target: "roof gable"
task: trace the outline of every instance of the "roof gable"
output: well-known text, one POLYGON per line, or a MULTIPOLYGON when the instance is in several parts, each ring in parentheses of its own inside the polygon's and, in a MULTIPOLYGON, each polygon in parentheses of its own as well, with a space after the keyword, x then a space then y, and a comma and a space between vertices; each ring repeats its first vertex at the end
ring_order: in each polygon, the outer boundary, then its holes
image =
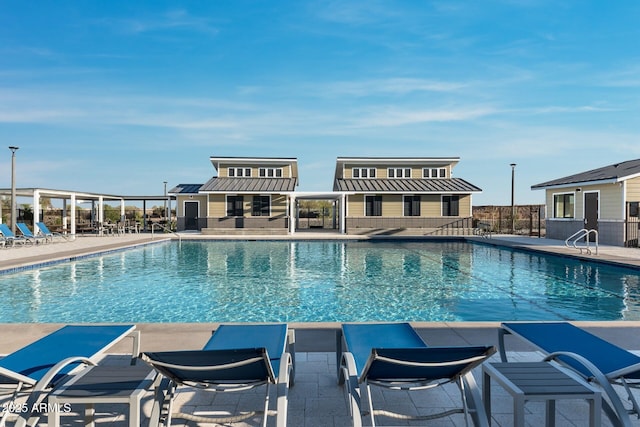
POLYGON ((640 175, 640 159, 637 159, 614 164, 599 168, 571 175, 531 186, 531 189, 540 189, 550 187, 594 183, 618 182, 633 178, 640 175))

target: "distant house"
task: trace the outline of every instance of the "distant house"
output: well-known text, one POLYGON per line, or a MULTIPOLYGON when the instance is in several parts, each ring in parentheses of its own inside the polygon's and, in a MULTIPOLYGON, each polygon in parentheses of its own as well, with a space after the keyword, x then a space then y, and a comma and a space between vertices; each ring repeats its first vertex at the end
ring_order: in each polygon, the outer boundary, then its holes
POLYGON ((181 184, 169 191, 177 199, 177 231, 198 230, 204 234, 224 231, 242 233, 246 231, 259 229, 261 233, 284 234, 288 233, 290 212, 290 198, 298 184, 297 158, 277 158, 211 157, 210 161, 218 173, 204 184, 181 184))
POLYGON ((628 245, 636 246, 638 237, 638 210, 640 199, 640 158, 615 164, 533 185, 532 190, 541 189, 545 190, 546 219, 546 232, 548 238, 563 240, 582 229, 597 230, 600 243, 619 246, 628 245))
POLYGON ((345 194, 345 204, 343 211, 347 233, 378 233, 401 234, 406 231, 414 233, 418 230, 419 234, 435 234, 443 228, 464 230, 472 228, 472 194, 481 193, 481 189, 461 178, 454 177, 453 170, 459 161, 458 157, 445 158, 437 157, 427 158, 411 157, 407 158, 387 157, 345 157, 337 158, 333 191, 345 194))

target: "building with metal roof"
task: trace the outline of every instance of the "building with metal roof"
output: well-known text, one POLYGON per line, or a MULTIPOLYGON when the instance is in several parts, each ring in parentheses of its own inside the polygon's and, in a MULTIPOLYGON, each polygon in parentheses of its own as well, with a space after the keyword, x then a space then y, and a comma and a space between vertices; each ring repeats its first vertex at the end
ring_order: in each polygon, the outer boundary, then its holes
POLYGON ((472 228, 472 195, 481 192, 480 188, 461 178, 453 177, 453 170, 459 161, 459 157, 342 157, 337 159, 334 180, 334 191, 346 193, 344 219, 349 233, 437 234, 446 228, 448 234, 465 233, 472 228))
POLYGON ((467 232, 472 228, 472 195, 483 190, 463 179, 453 176, 453 169, 460 159, 456 157, 409 158, 391 157, 353 157, 337 159, 333 192, 296 192, 299 181, 297 158, 243 157, 211 157, 210 161, 218 174, 203 184, 184 184, 176 186, 170 192, 177 200, 178 230, 198 230, 204 233, 259 234, 294 233, 306 224, 308 228, 312 217, 318 213, 306 211, 301 222, 302 206, 305 201, 324 201, 332 219, 327 226, 324 222, 325 212, 321 216, 324 221, 316 227, 338 230, 342 233, 364 233, 425 234, 436 233, 443 228, 467 232))
POLYGON ((576 238, 583 239, 585 236, 593 241, 597 238, 600 243, 621 246, 637 246, 638 232, 638 217, 640 197, 640 159, 634 159, 570 175, 533 185, 531 190, 545 190, 546 222, 547 238, 559 239, 576 238))

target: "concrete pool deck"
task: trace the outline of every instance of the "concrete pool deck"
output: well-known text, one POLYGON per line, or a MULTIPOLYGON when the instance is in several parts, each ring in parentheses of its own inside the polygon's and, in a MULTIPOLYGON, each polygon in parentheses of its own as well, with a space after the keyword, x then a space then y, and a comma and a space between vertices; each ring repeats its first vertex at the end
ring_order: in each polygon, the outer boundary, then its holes
MULTIPOLYGON (((291 389, 289 397, 289 426, 348 426, 350 421, 342 390, 336 383, 335 334, 340 325, 336 323, 291 323, 290 327, 296 330, 296 385, 291 389)), ((96 237, 83 236, 69 242, 0 249, 0 270, 27 268, 57 260, 66 260, 87 255, 166 240, 168 235, 130 234, 120 236, 96 237)), ((415 322, 414 326, 429 345, 497 345, 499 322, 415 322)), ((154 351, 202 348, 217 324, 139 324, 143 351, 154 351)), ((255 394, 236 393, 222 396, 204 392, 180 394, 178 403, 185 411, 248 410, 247 406, 255 402, 255 394)), ((424 396, 399 392, 395 395, 385 393, 377 395, 391 405, 422 412, 450 408, 457 399, 456 389, 446 388, 442 391, 425 392, 424 396)), ((637 332, 640 322, 575 322, 596 334, 622 347, 640 353, 640 336, 637 332)), ((62 326, 55 324, 3 324, 0 336, 0 353, 9 353, 62 326)), ((471 237, 488 243, 550 252, 568 256, 578 256, 578 250, 563 247, 565 242, 517 236, 495 236, 491 239, 471 237)), ((636 268, 640 267, 640 248, 599 247, 599 255, 583 255, 584 258, 628 265, 636 268)), ((587 426, 587 404, 583 401, 564 401, 557 404, 557 426, 587 426)), ((510 396, 495 384, 492 388, 493 402, 493 425, 512 426, 513 415, 510 396)), ((120 406, 97 406, 98 426, 127 426, 120 406)), ((507 342, 511 360, 540 360, 542 356, 514 337, 507 342)), ((544 424, 544 405, 533 402, 527 404, 526 425, 536 426, 544 424)), ((362 236, 322 235, 315 233, 298 233, 289 239, 362 239, 362 236)), ((463 426, 465 420, 458 415, 429 422, 430 426, 463 426)), ((115 347, 105 359, 105 363, 119 363, 119 355, 126 352, 128 343, 115 347)), ((63 417, 63 425, 82 425, 82 416, 63 417)), ((221 236, 204 236, 197 234, 183 234, 182 239, 221 239, 221 236)), ((398 424, 389 419, 382 419, 382 425, 426 425, 421 423, 398 424)), ((151 407, 149 394, 144 401, 144 412, 147 417, 151 407)), ((196 426, 181 420, 174 420, 175 426, 196 426)), ((257 420, 233 425, 247 426, 260 425, 257 420)), ((241 236, 232 239, 265 239, 260 236, 241 236)), ((475 376, 480 384, 480 371, 476 369, 475 376)), ((602 425, 611 425, 604 417, 602 425)), ((634 425, 640 426, 640 421, 633 419, 634 425)))

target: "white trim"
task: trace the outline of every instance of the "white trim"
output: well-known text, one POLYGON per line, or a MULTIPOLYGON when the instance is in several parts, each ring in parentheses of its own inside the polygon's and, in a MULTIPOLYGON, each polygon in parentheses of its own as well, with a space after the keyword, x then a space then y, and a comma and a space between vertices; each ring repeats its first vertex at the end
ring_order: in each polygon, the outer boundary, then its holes
POLYGON ((627 200, 627 183, 628 182, 624 181, 620 184, 622 184, 622 202, 621 211, 622 213, 621 218, 623 218, 626 222, 627 216, 626 204, 627 200))
POLYGON ((576 188, 582 186, 591 185, 610 184, 614 184, 623 180, 616 179, 606 179, 608 180, 589 181, 568 183, 564 184, 560 184, 545 186, 532 186, 531 189, 534 190, 548 190, 568 188, 576 188))
MULTIPOLYGON (((182 205, 182 215, 184 219, 185 217, 185 229, 186 227, 186 203, 196 203, 197 205, 197 215, 195 219, 196 221, 196 229, 198 229, 198 220, 200 217, 200 200, 198 199, 184 199, 182 205)), ((226 211, 226 207, 225 205, 225 209, 226 211)))
MULTIPOLYGON (((553 218, 554 219, 573 220, 577 219, 576 216, 576 196, 575 191, 568 191, 564 192, 552 193, 551 204, 552 211, 552 215, 549 219, 553 218), (558 195, 565 195, 567 194, 572 194, 574 197, 573 215, 571 218, 559 217, 555 217, 555 196, 558 195)), ((584 200, 583 202, 583 211, 584 209, 584 200)), ((584 214, 583 217, 584 219, 584 214)))
POLYGON ((601 204, 600 190, 592 190, 590 191, 583 191, 582 206, 582 219, 586 221, 586 195, 589 193, 596 193, 597 195, 597 221, 599 221, 601 216, 600 214, 601 204))

